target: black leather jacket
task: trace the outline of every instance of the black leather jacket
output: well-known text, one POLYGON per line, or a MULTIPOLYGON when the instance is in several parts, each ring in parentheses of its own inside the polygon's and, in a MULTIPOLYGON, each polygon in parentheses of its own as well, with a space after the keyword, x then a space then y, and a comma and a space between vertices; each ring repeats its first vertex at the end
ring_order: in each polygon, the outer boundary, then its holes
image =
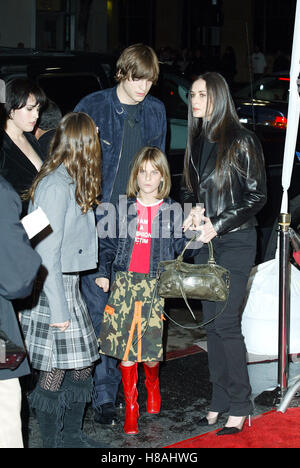
POLYGON ((260 143, 255 135, 251 132, 241 131, 240 135, 236 135, 239 143, 239 163, 242 168, 244 173, 232 168, 228 187, 220 191, 216 186, 215 177, 216 170, 217 144, 212 145, 210 153, 206 163, 203 168, 201 173, 199 173, 199 155, 201 151, 201 138, 196 138, 192 147, 192 152, 190 164, 190 176, 193 192, 188 191, 185 186, 182 187, 181 194, 183 203, 203 203, 205 208, 205 216, 210 219, 218 236, 234 231, 251 227, 257 224, 255 216, 265 204, 267 197, 265 168, 262 150, 260 143), (255 163, 249 152, 249 145, 255 148, 257 156, 257 160, 255 163))

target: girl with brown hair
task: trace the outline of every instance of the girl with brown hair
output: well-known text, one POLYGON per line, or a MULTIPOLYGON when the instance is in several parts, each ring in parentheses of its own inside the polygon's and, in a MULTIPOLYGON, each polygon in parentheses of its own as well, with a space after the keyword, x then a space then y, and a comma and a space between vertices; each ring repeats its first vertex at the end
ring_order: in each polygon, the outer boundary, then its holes
MULTIPOLYGON (((182 251, 188 240, 182 232, 183 214, 180 204, 169 198, 171 181, 168 163, 165 154, 157 147, 144 147, 136 154, 127 187, 127 198, 125 204, 119 204, 116 208, 115 225, 119 227, 116 233, 100 237, 100 255, 99 276, 96 280, 97 285, 107 293, 111 282, 111 293, 104 311, 104 318, 100 332, 99 341, 101 353, 121 360, 120 368, 126 405, 124 431, 128 434, 137 434, 139 411, 137 386, 138 372, 138 363, 143 363, 147 393, 147 412, 153 414, 160 413, 161 397, 159 385, 159 363, 163 358, 162 338, 164 318, 164 300, 155 293, 157 269, 160 261, 173 259, 182 251)), ((96 228, 101 229, 101 220, 96 228)), ((189 250, 188 256, 196 252, 189 250)), ((107 218, 102 222, 107 223, 107 218)))
POLYGON ((40 372, 39 382, 30 396, 31 407, 35 409, 45 447, 100 447, 101 444, 88 441, 81 430, 85 406, 91 399, 92 391, 92 365, 99 358, 97 341, 86 306, 81 297, 79 289, 79 272, 95 268, 97 261, 97 239, 93 208, 98 202, 100 182, 100 147, 96 127, 92 119, 84 113, 70 113, 63 117, 59 124, 51 144, 49 157, 42 167, 27 194, 30 200, 29 213, 40 206, 49 219, 52 232, 39 240, 36 249, 42 259, 43 271, 35 288, 34 303, 30 309, 22 312, 21 322, 32 367, 40 372))

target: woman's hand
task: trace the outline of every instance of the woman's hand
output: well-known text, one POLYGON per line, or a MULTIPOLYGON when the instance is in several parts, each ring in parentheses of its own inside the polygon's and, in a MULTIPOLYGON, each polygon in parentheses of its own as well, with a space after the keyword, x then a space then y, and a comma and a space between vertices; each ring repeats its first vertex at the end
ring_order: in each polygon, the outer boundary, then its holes
POLYGON ((217 236, 217 233, 214 228, 211 222, 210 218, 203 216, 202 219, 203 219, 203 223, 201 226, 197 226, 196 229, 197 231, 201 231, 201 233, 197 240, 203 242, 203 243, 207 243, 217 236))
POLYGON ((66 331, 66 330, 69 326, 70 325, 70 321, 69 320, 63 323, 56 323, 48 325, 51 327, 57 328, 61 331, 63 332, 66 331))
POLYGON ((95 279, 95 283, 96 283, 98 287, 102 288, 104 292, 108 292, 109 288, 109 279, 100 277, 95 279))
POLYGON ((192 208, 188 216, 183 224, 184 233, 187 229, 200 231, 200 234, 197 240, 202 242, 207 243, 218 235, 214 228, 212 224, 210 219, 204 216, 205 208, 201 208, 200 205, 192 208))
POLYGON ((184 221, 183 226, 183 230, 185 233, 188 229, 192 230, 196 230, 198 226, 199 227, 203 220, 205 208, 201 208, 200 206, 196 206, 191 209, 191 210, 188 216, 184 221))

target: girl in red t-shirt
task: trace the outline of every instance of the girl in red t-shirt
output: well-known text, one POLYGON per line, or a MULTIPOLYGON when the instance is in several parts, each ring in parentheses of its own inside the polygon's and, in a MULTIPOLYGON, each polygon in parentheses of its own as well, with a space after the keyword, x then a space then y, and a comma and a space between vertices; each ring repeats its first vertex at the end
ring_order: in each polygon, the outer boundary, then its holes
POLYGON ((120 367, 126 405, 124 431, 128 434, 138 434, 138 425, 139 407, 137 401, 137 363, 143 361, 145 374, 145 383, 147 390, 147 412, 152 413, 160 413, 161 399, 159 384, 159 363, 163 358, 162 338, 164 314, 164 300, 155 293, 156 277, 149 274, 153 269, 153 251, 159 251, 163 257, 172 255, 161 250, 163 239, 155 233, 155 228, 160 223, 167 227, 169 239, 169 251, 179 254, 188 240, 182 232, 183 214, 180 205, 168 198, 171 185, 171 181, 168 163, 165 155, 157 147, 144 147, 136 155, 127 188, 127 204, 134 207, 137 218, 134 242, 130 242, 131 248, 118 248, 123 240, 117 239, 100 239, 100 249, 102 242, 102 247, 103 271, 107 270, 107 277, 96 278, 96 283, 107 293, 110 283, 108 269, 116 262, 117 252, 121 251, 128 264, 128 271, 117 271, 115 280, 112 285, 110 297, 107 304, 99 337, 100 353, 112 356, 121 360, 120 367), (175 204, 178 216, 175 223, 177 230, 181 230, 179 240, 170 223, 160 221, 163 212, 167 213, 175 204))

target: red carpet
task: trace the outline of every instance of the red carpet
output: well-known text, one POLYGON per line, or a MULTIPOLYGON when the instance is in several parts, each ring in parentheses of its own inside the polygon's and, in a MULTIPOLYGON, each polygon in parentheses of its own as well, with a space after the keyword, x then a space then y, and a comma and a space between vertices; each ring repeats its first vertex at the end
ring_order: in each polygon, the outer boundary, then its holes
POLYGON ((205 352, 204 350, 197 345, 193 345, 189 347, 184 349, 179 349, 172 351, 167 352, 166 355, 166 360, 170 360, 180 358, 191 355, 192 354, 196 354, 200 352, 205 352))
POLYGON ((260 448, 300 448, 300 408, 288 408, 285 413, 278 412, 274 410, 252 418, 251 427, 248 427, 248 421, 245 422, 245 426, 242 432, 231 436, 216 436, 217 430, 182 441, 169 446, 166 448, 260 448))

